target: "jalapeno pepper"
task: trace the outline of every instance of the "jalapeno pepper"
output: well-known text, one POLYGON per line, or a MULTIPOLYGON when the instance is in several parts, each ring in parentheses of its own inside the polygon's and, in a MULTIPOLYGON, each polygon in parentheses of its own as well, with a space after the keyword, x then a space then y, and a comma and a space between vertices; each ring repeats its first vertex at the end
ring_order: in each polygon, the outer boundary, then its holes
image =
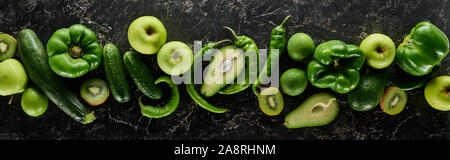
POLYGON ((171 96, 169 100, 165 105, 161 107, 157 107, 149 105, 144 105, 142 102, 142 96, 138 99, 142 114, 143 115, 150 118, 159 118, 167 116, 174 112, 177 108, 179 104, 179 92, 178 87, 170 78, 166 76, 163 76, 158 78, 155 82, 155 84, 157 84, 161 82, 164 82, 168 84, 171 90, 171 96))
POLYGON ((195 71, 198 70, 197 67, 200 67, 202 63, 202 57, 205 56, 210 56, 215 53, 213 50, 224 43, 229 42, 231 42, 231 40, 224 40, 214 43, 212 42, 207 44, 199 51, 194 55, 194 62, 190 70, 191 76, 187 76, 185 83, 186 89, 191 98, 201 107, 205 109, 214 113, 223 113, 229 110, 226 108, 221 108, 214 106, 209 103, 204 99, 201 96, 195 89, 193 79, 195 71))
POLYGON ((256 81, 258 73, 259 65, 259 51, 257 46, 255 42, 250 38, 246 36, 237 36, 235 32, 229 27, 223 27, 226 29, 230 31, 234 38, 234 45, 239 48, 243 49, 245 56, 246 60, 245 73, 245 81, 243 82, 238 82, 234 84, 231 84, 226 87, 220 91, 219 92, 220 94, 229 95, 240 92, 240 91, 244 90, 250 86, 250 85, 256 81))
POLYGON ((267 60, 261 72, 260 72, 256 82, 252 86, 252 90, 256 96, 259 96, 259 92, 257 90, 257 86, 258 88, 262 81, 263 82, 267 80, 271 75, 271 69, 272 65, 276 66, 279 64, 272 63, 272 58, 274 59, 278 59, 273 61, 279 62, 279 57, 280 57, 283 52, 284 52, 286 44, 286 31, 284 27, 285 22, 292 16, 289 15, 283 20, 281 24, 277 26, 272 30, 271 35, 270 48, 269 53, 267 57, 267 60))
POLYGON ((70 78, 74 78, 79 77, 99 67, 101 62, 102 53, 102 49, 100 45, 94 32, 90 29, 80 24, 75 24, 68 28, 63 28, 56 31, 51 37, 47 43, 47 52, 49 56, 49 64, 52 70, 57 74, 63 77, 70 78))

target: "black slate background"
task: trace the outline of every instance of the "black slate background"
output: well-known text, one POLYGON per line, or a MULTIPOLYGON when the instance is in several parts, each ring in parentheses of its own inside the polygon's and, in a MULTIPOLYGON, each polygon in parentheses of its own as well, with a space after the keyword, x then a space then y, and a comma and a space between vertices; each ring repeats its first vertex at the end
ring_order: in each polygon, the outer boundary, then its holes
MULTIPOLYGON (((177 40, 192 46, 194 40, 216 41, 232 37, 222 26, 231 26, 238 34, 252 37, 261 49, 268 48, 271 28, 279 24, 288 14, 294 17, 286 24, 289 37, 297 32, 305 32, 313 38, 316 44, 333 39, 338 39, 347 43, 359 45, 363 38, 369 34, 377 32, 387 34, 398 45, 414 26, 421 21, 430 21, 450 36, 450 2, 446 0, 391 0, 387 1, 369 0, 282 0, 278 1, 264 0, 188 0, 184 1, 164 0, 87 0, 71 1, 49 0, 0 0, 0 31, 15 35, 23 28, 29 28, 35 31, 44 44, 55 30, 77 23, 83 24, 95 31, 101 44, 114 43, 122 53, 132 49, 127 40, 128 25, 136 18, 146 15, 156 16, 162 21, 168 31, 168 41, 177 40)), ((13 105, 7 105, 9 97, 0 97, 0 139, 296 139, 300 140, 307 139, 450 139, 450 112, 440 112, 431 108, 423 98, 423 88, 408 93, 408 104, 403 112, 395 116, 390 116, 382 112, 379 107, 367 112, 352 111, 348 106, 344 95, 336 95, 340 103, 340 114, 331 124, 321 127, 297 129, 287 129, 282 126, 284 116, 300 104, 309 96, 320 91, 333 92, 329 90, 319 89, 309 86, 304 94, 296 97, 285 96, 285 108, 279 116, 273 117, 265 116, 258 108, 257 100, 250 89, 232 96, 216 96, 206 99, 217 106, 230 108, 229 112, 222 114, 211 113, 197 106, 189 97, 184 86, 180 84, 181 100, 179 108, 170 116, 160 119, 151 119, 141 116, 137 100, 140 92, 133 86, 133 97, 130 102, 122 104, 117 103, 110 97, 105 104, 98 107, 92 107, 96 112, 97 120, 88 125, 82 125, 69 118, 53 104, 49 108, 47 113, 39 118, 30 118, 20 109, 20 95, 15 96, 13 105)), ((105 77, 102 69, 98 69, 81 78, 75 79, 67 79, 67 83, 77 90, 82 80, 94 77, 105 77)), ((282 62, 281 71, 294 67, 305 69, 305 64, 292 62, 285 53, 282 62)), ((156 56, 146 56, 147 62, 156 77, 164 74, 156 66, 156 56)), ((406 80, 411 78, 396 67, 392 66, 391 79, 406 80)), ((443 61, 442 75, 450 75, 450 57, 443 61)))

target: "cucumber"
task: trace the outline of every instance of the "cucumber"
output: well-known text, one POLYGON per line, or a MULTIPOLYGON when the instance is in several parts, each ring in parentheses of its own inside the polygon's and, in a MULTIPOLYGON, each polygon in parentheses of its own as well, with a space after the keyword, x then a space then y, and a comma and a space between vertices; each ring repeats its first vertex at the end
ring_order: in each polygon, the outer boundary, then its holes
POLYGON ((18 33, 18 47, 20 54, 20 58, 23 63, 26 70, 28 74, 30 79, 41 89, 50 100, 54 103, 64 112, 76 121, 86 124, 93 122, 95 118, 94 112, 81 103, 81 102, 77 96, 76 92, 68 89, 68 88, 58 76, 53 72, 48 63, 48 56, 44 48, 42 43, 37 36, 32 30, 28 29, 24 29, 18 33))
POLYGON ((125 76, 125 71, 122 59, 118 49, 115 45, 111 44, 106 44, 103 49, 103 53, 104 67, 106 75, 107 80, 109 85, 109 88, 113 96, 116 101, 122 103, 126 102, 130 100, 130 94, 131 90, 127 80, 125 76))
POLYGON ((372 109, 378 105, 383 95, 388 73, 387 70, 373 70, 369 73, 361 76, 358 86, 347 95, 348 102, 351 108, 357 111, 367 111, 372 109))
POLYGON ((131 78, 135 84, 142 93, 149 98, 156 100, 161 99, 162 95, 162 93, 159 87, 155 84, 155 80, 147 66, 146 66, 136 53, 131 51, 127 51, 129 52, 126 52, 123 58, 125 66, 131 78))

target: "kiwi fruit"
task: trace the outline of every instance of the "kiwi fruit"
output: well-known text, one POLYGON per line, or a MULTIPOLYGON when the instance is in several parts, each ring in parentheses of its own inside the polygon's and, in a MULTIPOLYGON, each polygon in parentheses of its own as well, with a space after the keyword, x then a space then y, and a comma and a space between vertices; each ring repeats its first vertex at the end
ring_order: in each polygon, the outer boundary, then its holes
POLYGON ((271 116, 275 116, 279 114, 282 110, 284 106, 284 103, 282 95, 277 87, 270 87, 269 88, 263 89, 258 97, 259 105, 260 109, 267 115, 271 116))
POLYGON ((107 83, 103 80, 98 78, 94 78, 86 81, 82 83, 80 90, 80 92, 82 99, 90 105, 95 106, 103 104, 109 96, 110 92, 107 83))
POLYGON ((16 39, 11 36, 12 35, 6 34, 0 34, 0 61, 2 61, 11 58, 15 55, 17 47, 17 43, 16 39))
POLYGON ((380 105, 382 110, 386 113, 390 115, 395 115, 399 113, 403 110, 405 106, 407 101, 407 97, 406 93, 402 89, 398 87, 393 86, 386 89, 380 101, 380 105))

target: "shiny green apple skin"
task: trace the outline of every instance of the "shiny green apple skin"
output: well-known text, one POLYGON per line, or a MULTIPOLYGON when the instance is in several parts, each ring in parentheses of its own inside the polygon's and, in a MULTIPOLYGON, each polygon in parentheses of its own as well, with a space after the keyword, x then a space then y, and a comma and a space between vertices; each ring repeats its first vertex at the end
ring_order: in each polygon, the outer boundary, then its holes
POLYGON ((142 16, 133 21, 130 25, 128 29, 128 40, 132 48, 136 50, 137 52, 148 55, 157 53, 161 46, 166 43, 167 37, 167 33, 165 28, 161 21, 157 18, 152 16, 142 16))
POLYGON ((427 84, 424 91, 424 95, 426 100, 429 104, 432 107, 438 110, 443 111, 449 111, 450 109, 450 76, 440 76, 433 79, 429 82, 427 84))
POLYGON ((394 43, 391 38, 383 34, 377 33, 373 33, 375 34, 372 34, 367 37, 361 42, 360 47, 363 51, 365 53, 366 59, 366 63, 371 67, 377 69, 382 69, 388 67, 394 61, 395 57, 396 48, 394 43))

